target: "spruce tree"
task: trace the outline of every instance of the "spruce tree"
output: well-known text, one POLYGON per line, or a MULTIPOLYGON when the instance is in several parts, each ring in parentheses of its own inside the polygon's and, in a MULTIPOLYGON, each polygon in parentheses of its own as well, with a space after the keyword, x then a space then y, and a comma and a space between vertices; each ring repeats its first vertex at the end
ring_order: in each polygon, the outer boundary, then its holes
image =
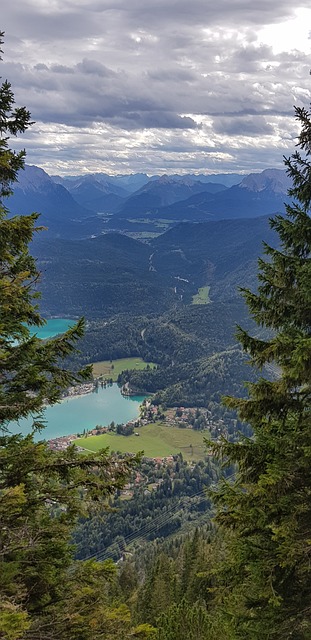
POLYGON ((280 238, 280 249, 265 245, 266 259, 259 259, 259 281, 257 293, 247 290, 243 292, 251 314, 258 324, 267 330, 268 339, 260 339, 239 328, 238 337, 252 364, 260 368, 267 364, 272 365, 277 373, 273 381, 262 378, 250 385, 248 399, 226 398, 226 405, 238 411, 240 418, 252 425, 253 437, 234 444, 224 440, 214 447, 217 456, 237 465, 238 471, 234 482, 223 482, 214 497, 218 509, 217 520, 225 535, 227 554, 219 575, 219 586, 215 600, 217 615, 221 612, 219 625, 228 624, 231 631, 227 638, 249 640, 275 640, 279 639, 306 640, 311 637, 311 420, 310 408, 311 388, 311 230, 310 206, 311 202, 311 112, 303 108, 295 108, 296 116, 301 125, 296 152, 284 161, 293 185, 289 192, 293 199, 292 204, 286 207, 286 215, 276 215, 270 222, 280 238))
POLYGON ((172 604, 167 611, 160 616, 157 622, 157 631, 156 640, 207 640, 209 632, 209 622, 207 612, 204 606, 200 603, 190 604, 185 598, 178 604, 172 604))

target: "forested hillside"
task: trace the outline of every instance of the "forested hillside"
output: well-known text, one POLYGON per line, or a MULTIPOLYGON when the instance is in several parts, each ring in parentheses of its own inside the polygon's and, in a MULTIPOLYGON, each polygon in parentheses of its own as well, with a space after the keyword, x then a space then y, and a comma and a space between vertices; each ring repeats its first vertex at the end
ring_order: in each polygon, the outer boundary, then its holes
POLYGON ((40 287, 42 294, 42 311, 48 315, 68 315, 74 317, 84 315, 89 318, 106 318, 118 312, 149 313, 163 310, 173 305, 176 299, 172 279, 150 270, 149 266, 150 246, 120 234, 108 234, 82 241, 48 240, 41 238, 36 240, 33 250, 38 260, 38 266, 41 272, 40 287))
POLYGON ((109 233, 87 240, 72 241, 61 239, 48 239, 44 233, 34 241, 32 249, 41 271, 40 288, 42 295, 41 310, 46 315, 66 315, 73 316, 84 315, 88 318, 106 318, 121 311, 135 315, 155 313, 189 304, 200 287, 210 286, 210 300, 226 302, 239 296, 238 286, 256 286, 256 260, 263 250, 263 240, 269 243, 276 242, 275 233, 269 227, 268 218, 263 217, 251 221, 245 220, 224 221, 215 223, 181 224, 148 243, 133 239, 119 233, 109 233))
MULTIPOLYGON (((159 365, 155 370, 143 371, 126 371, 118 377, 120 385, 129 382, 133 391, 154 393, 154 402, 170 406, 198 406, 207 407, 215 418, 224 417, 230 424, 233 415, 221 403, 222 395, 233 393, 245 395, 246 391, 245 381, 257 379, 259 374, 247 365, 247 358, 239 347, 235 336, 237 323, 241 322, 259 336, 263 333, 248 317, 245 303, 241 300, 232 302, 181 306, 162 315, 148 317, 125 314, 115 316, 104 322, 99 320, 90 322, 87 328, 85 336, 80 342, 80 354, 70 360, 70 366, 76 366, 102 360, 111 360, 116 358, 140 356, 147 361, 155 362, 159 365)), ((269 378, 272 372, 266 372, 269 378)))
POLYGON ((175 456, 172 460, 161 466, 155 460, 143 459, 138 475, 134 475, 129 486, 133 489, 116 497, 111 504, 113 511, 109 514, 99 513, 81 522, 74 535, 74 539, 77 546, 77 557, 82 558, 94 555, 101 559, 113 558, 117 561, 125 554, 140 552, 143 546, 147 551, 149 541, 164 539, 176 534, 180 535, 192 529, 197 525, 201 527, 205 522, 210 522, 211 512, 211 503, 205 491, 218 479, 219 469, 210 459, 194 464, 189 464, 179 456, 175 456), (130 491, 132 499, 124 499, 130 491))

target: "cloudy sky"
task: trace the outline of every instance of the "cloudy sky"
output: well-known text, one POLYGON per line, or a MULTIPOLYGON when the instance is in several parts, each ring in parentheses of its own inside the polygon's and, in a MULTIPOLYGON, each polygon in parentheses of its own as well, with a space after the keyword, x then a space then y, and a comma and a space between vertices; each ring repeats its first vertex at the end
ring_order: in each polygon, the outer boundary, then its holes
POLYGON ((28 163, 40 166, 50 173, 67 174, 102 171, 112 174, 142 171, 147 173, 226 172, 249 172, 271 167, 282 167, 282 157, 293 152, 298 129, 293 114, 293 105, 310 105, 311 32, 311 0, 261 0, 257 3, 252 0, 7 0, 1 7, 1 30, 5 31, 3 60, 0 64, 0 75, 12 83, 18 105, 27 105, 36 123, 14 147, 26 146, 28 163))

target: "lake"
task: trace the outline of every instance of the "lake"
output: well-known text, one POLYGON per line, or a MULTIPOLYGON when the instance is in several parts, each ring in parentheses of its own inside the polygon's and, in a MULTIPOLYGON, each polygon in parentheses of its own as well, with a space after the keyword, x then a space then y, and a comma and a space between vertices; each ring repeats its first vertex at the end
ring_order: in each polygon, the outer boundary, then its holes
POLYGON ((46 321, 46 324, 42 327, 30 327, 31 334, 36 334, 38 338, 42 339, 46 339, 54 337, 56 335, 64 333, 66 330, 75 324, 74 320, 63 318, 54 318, 46 321))
MULTIPOLYGON (((62 436, 78 433, 82 433, 84 429, 92 429, 98 425, 106 426, 112 422, 119 423, 124 423, 139 416, 139 407, 145 396, 123 397, 117 384, 103 388, 99 387, 97 391, 86 395, 66 398, 59 404, 46 408, 45 413, 46 428, 35 436, 35 440, 47 439, 47 440, 62 436)), ((74 320, 63 318, 48 319, 45 326, 37 328, 30 327, 32 333, 36 333, 38 338, 47 339, 64 332, 75 323, 74 320)), ((22 420, 18 423, 11 424, 11 430, 16 433, 27 434, 31 428, 31 420, 22 420)))
MULTIPOLYGON (((36 434, 35 440, 50 439, 66 435, 78 433, 82 433, 84 429, 91 429, 98 425, 106 426, 113 421, 116 423, 124 423, 139 416, 139 407, 146 396, 141 396, 125 397, 120 393, 120 389, 116 383, 105 388, 99 388, 98 391, 82 396, 66 398, 59 404, 48 407, 45 412, 46 428, 40 433, 36 434)), ((11 431, 18 433, 27 434, 31 427, 31 421, 27 420, 22 420, 17 424, 11 425, 11 431)))

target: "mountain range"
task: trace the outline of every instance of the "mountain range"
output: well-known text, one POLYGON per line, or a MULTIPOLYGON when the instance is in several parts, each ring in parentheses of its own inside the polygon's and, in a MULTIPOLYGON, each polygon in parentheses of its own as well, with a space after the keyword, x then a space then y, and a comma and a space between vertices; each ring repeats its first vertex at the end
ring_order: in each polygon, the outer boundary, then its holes
POLYGON ((257 258, 262 252, 262 240, 275 244, 276 238, 268 223, 268 216, 284 209, 289 182, 285 171, 271 169, 245 176, 148 176, 144 174, 128 176, 108 176, 104 174, 52 178, 38 167, 26 166, 25 171, 20 172, 14 195, 6 201, 12 215, 16 213, 27 214, 34 210, 42 213, 41 223, 49 228, 34 240, 32 249, 42 273, 40 288, 43 292, 42 309, 46 315, 84 315, 95 318, 104 318, 116 313, 159 313, 191 301, 199 287, 210 286, 210 298, 214 301, 225 301, 236 298, 238 286, 256 287, 257 258), (97 202, 105 203, 106 212, 97 212, 97 202), (239 180, 239 184, 224 184, 239 180))
POLYGON ((243 178, 240 183, 229 188, 223 188, 213 191, 207 188, 180 202, 154 210, 149 213, 149 217, 173 220, 190 220, 195 221, 207 219, 214 220, 245 217, 250 218, 273 213, 284 210, 284 202, 288 202, 287 193, 290 183, 285 171, 274 169, 268 169, 259 174, 251 174, 243 178))
POLYGON ((163 217, 161 211, 167 206, 187 200, 196 194, 206 192, 210 194, 214 194, 226 189, 225 185, 209 182, 194 181, 189 177, 178 179, 164 175, 164 176, 150 181, 129 197, 116 211, 118 216, 128 218, 136 218, 142 216, 140 215, 149 217, 152 211, 153 217, 163 217))
POLYGON ((144 174, 135 174, 127 176, 109 176, 105 174, 88 174, 83 176, 51 177, 39 167, 27 166, 19 174, 19 179, 13 195, 5 202, 11 214, 27 214, 33 211, 38 211, 42 214, 41 223, 48 227, 49 236, 70 239, 83 239, 111 231, 120 231, 127 234, 159 234, 182 221, 200 222, 233 218, 252 218, 263 215, 270 215, 284 210, 289 182, 285 170, 270 169, 245 176, 236 174, 169 176, 148 176, 144 174))

